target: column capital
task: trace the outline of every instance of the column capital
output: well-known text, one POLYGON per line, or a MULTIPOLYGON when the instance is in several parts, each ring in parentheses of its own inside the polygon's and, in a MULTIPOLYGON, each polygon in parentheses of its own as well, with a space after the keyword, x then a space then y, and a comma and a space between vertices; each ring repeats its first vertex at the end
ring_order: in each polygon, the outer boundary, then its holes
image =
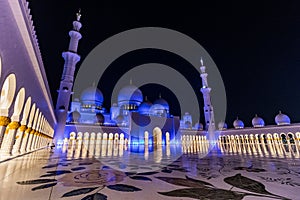
POLYGON ((11 121, 11 119, 9 117, 5 116, 0 116, 0 126, 4 126, 5 128, 8 124, 9 126, 9 124, 11 121))
POLYGON ((20 123, 17 121, 13 121, 8 124, 8 129, 13 130, 15 130, 19 128, 20 127, 20 123))

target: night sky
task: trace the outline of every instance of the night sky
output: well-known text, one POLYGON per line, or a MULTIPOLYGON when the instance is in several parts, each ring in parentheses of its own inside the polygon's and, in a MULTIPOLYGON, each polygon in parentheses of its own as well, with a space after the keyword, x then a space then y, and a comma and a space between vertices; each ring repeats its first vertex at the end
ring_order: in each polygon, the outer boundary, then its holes
MULTIPOLYGON (((77 69, 88 53, 102 41, 120 32, 134 28, 151 26, 169 28, 183 33, 194 39, 206 49, 218 67, 224 82, 227 98, 227 112, 226 121, 231 128, 236 115, 245 122, 246 127, 251 125, 251 120, 256 113, 264 119, 267 124, 275 124, 274 119, 279 110, 289 115, 292 122, 300 122, 300 86, 299 82, 300 70, 300 14, 299 10, 300 4, 295 1, 280 3, 239 4, 228 1, 221 3, 214 1, 210 3, 200 3, 201 6, 195 5, 166 5, 144 2, 139 5, 124 5, 115 3, 101 2, 100 6, 91 2, 63 0, 57 1, 46 1, 30 0, 30 6, 51 91, 54 104, 55 106, 64 61, 60 54, 67 50, 69 41, 68 31, 72 28, 72 22, 75 18, 75 14, 81 7, 82 15, 81 21, 83 25, 81 32, 84 37, 80 40, 78 52, 81 56, 81 60, 77 65, 77 69)), ((199 90, 201 86, 201 80, 198 73, 178 56, 159 50, 152 49, 134 51, 122 56, 112 63, 98 85, 104 96, 104 106, 109 109, 111 91, 121 75, 134 66, 155 61, 172 67, 184 75, 198 94, 202 106, 202 95, 199 90)), ((178 104, 173 93, 163 86, 155 85, 145 85, 140 89, 153 102, 159 94, 152 91, 160 91, 163 97, 169 102, 172 114, 179 115, 178 104)))

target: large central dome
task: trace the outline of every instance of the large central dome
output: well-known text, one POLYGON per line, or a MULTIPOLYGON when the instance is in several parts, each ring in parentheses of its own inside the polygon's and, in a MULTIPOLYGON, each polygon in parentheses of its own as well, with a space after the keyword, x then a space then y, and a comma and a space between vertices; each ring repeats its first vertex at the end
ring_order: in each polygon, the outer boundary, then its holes
POLYGON ((81 98, 80 98, 83 104, 89 105, 93 105, 102 106, 104 98, 102 93, 97 87, 93 87, 93 86, 84 90, 81 95, 81 98))
POLYGON ((152 104, 151 102, 147 100, 147 97, 143 103, 142 102, 138 109, 139 113, 143 115, 149 115, 150 109, 152 105, 152 104))
POLYGON ((123 87, 120 91, 118 95, 118 102, 119 106, 125 105, 129 105, 139 106, 143 100, 143 95, 141 91, 136 86, 132 85, 128 85, 128 86, 123 87))
POLYGON ((153 104, 158 104, 162 106, 166 111, 168 114, 169 110, 169 105, 167 101, 165 99, 161 98, 161 97, 160 95, 159 99, 155 100, 153 104))

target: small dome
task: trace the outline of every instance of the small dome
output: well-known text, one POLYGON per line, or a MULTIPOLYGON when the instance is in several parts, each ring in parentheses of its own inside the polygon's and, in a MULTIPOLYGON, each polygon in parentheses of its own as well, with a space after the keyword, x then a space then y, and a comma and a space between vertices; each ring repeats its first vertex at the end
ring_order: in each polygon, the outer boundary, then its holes
POLYGON ((138 109, 138 112, 143 115, 147 115, 151 112, 150 111, 152 104, 150 101, 146 100, 142 103, 141 104, 138 109))
POLYGON ((104 122, 104 118, 105 119, 103 115, 104 114, 98 113, 97 113, 95 117, 96 123, 101 124, 105 123, 104 122))
POLYGON ((168 102, 164 99, 160 97, 159 99, 155 100, 153 104, 157 104, 162 105, 167 112, 169 112, 169 106, 168 102))
POLYGON ((118 107, 117 103, 113 103, 112 107, 118 107))
POLYGON ((103 100, 104 100, 102 92, 96 87, 90 87, 86 89, 81 93, 81 97, 80 98, 83 104, 88 104, 92 105, 93 104, 97 105, 102 106, 103 100))
POLYGON ((165 116, 166 112, 165 107, 163 105, 159 104, 153 104, 150 108, 150 114, 153 115, 165 116))
POLYGON ((244 124, 243 121, 242 121, 237 118, 233 123, 234 128, 239 129, 244 128, 244 124))
POLYGON ((124 117, 123 115, 118 115, 115 120, 118 125, 119 125, 125 122, 124 117))
POLYGON ((78 123, 81 116, 81 114, 76 110, 74 111, 70 113, 69 113, 67 121, 73 123, 78 123))
POLYGON ((120 106, 123 105, 135 105, 139 106, 143 100, 143 96, 141 90, 139 90, 136 86, 132 85, 128 85, 128 86, 122 88, 119 93, 118 96, 118 103, 120 106))
POLYGON ((223 130, 227 129, 227 124, 225 122, 221 121, 218 123, 218 128, 219 130, 223 130))
POLYGON ((259 118, 256 114, 255 116, 252 120, 252 123, 253 127, 263 127, 265 124, 264 120, 260 117, 259 118))
POLYGON ((195 122, 194 128, 197 130, 203 130, 203 124, 199 122, 197 122, 196 124, 195 122))
POLYGON ((184 125, 185 127, 185 129, 191 129, 192 127, 192 125, 190 121, 186 121, 184 125))
POLYGON ((276 124, 279 125, 285 125, 290 124, 290 118, 286 115, 282 113, 281 112, 280 110, 278 115, 276 115, 275 120, 276 124))

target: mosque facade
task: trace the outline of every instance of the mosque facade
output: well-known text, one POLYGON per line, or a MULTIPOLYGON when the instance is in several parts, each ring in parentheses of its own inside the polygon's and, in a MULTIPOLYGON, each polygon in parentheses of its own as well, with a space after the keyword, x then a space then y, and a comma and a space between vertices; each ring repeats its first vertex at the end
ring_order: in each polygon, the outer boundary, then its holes
MULTIPOLYGON (((63 112, 61 127, 64 127, 64 144, 68 144, 69 140, 98 141, 115 140, 115 141, 133 144, 175 144, 185 142, 206 142, 211 141, 226 142, 247 142, 255 140, 261 142, 273 141, 290 142, 299 142, 300 138, 300 133, 299 124, 291 124, 290 118, 287 115, 280 112, 275 118, 276 125, 270 125, 266 126, 263 119, 256 115, 252 120, 253 127, 244 127, 243 121, 237 118, 233 123, 233 128, 228 129, 226 122, 219 122, 216 127, 214 116, 214 111, 210 94, 212 88, 209 87, 207 79, 208 75, 201 57, 200 64, 200 75, 202 82, 202 87, 200 90, 203 95, 204 107, 203 109, 205 121, 204 125, 198 121, 193 124, 192 116, 187 112, 181 117, 171 115, 168 102, 160 96, 159 98, 152 103, 142 94, 141 90, 131 83, 125 86, 119 91, 117 101, 107 110, 103 107, 104 97, 100 89, 94 85, 86 89, 81 93, 80 98, 74 99, 70 104, 70 109, 68 107, 71 91, 66 98, 58 99, 58 103, 57 108, 62 108, 58 105, 63 104, 64 111, 59 110, 58 125, 60 122, 61 115, 63 112)), ((78 42, 81 37, 79 30, 81 26, 79 13, 77 16, 77 20, 73 22, 73 29, 69 34, 71 38, 69 48, 77 47, 69 50, 78 59, 77 50, 78 42)), ((61 89, 64 85, 63 81, 67 71, 69 77, 73 77, 76 62, 66 62, 60 88, 61 89)), ((69 81, 68 87, 72 88, 72 81, 69 81)))
POLYGON ((119 91, 117 100, 119 101, 113 104, 109 110, 106 110, 103 106, 104 98, 102 93, 95 85, 84 90, 80 96, 80 99, 75 99, 71 102, 66 121, 65 135, 67 136, 72 132, 80 130, 83 132, 108 132, 108 134, 105 138, 112 139, 109 133, 114 133, 113 139, 114 138, 124 137, 124 139, 130 143, 137 144, 153 143, 153 142, 165 144, 170 142, 178 131, 180 125, 180 121, 179 117, 171 115, 169 111, 169 105, 167 101, 160 96, 159 98, 152 103, 144 97, 140 89, 139 89, 131 83, 119 91), (147 140, 145 142, 145 134, 149 135, 147 140), (161 140, 157 141, 159 137, 161 140))
POLYGON ((234 128, 228 128, 226 122, 215 122, 213 106, 210 101, 210 91, 214 89, 209 87, 207 83, 208 75, 202 62, 200 68, 200 74, 203 87, 199 90, 203 93, 205 124, 193 120, 191 115, 187 113, 180 117, 171 115, 168 102, 161 97, 153 102, 148 101, 146 97, 137 87, 132 84, 125 86, 118 92, 118 101, 107 110, 103 107, 104 97, 101 91, 97 87, 93 86, 84 90, 78 99, 71 100, 75 67, 80 58, 77 53, 78 43, 81 37, 80 31, 81 25, 79 12, 73 24, 73 28, 70 32, 70 44, 67 52, 62 53, 65 63, 60 85, 58 98, 56 107, 54 108, 42 59, 27 2, 23 0, 16 1, 12 0, 5 0, 0 2, 0 18, 5 20, 0 20, 0 26, 6 28, 0 32, 0 66, 1 74, 0 87, 1 91, 0 104, 0 156, 4 155, 8 156, 26 153, 46 146, 52 139, 57 145, 75 143, 96 144, 100 142, 113 140, 119 143, 130 144, 166 144, 190 142, 209 142, 211 139, 208 133, 210 130, 214 133, 216 141, 222 143, 250 143, 254 141, 261 143, 292 143, 299 144, 300 138, 300 123, 291 123, 290 119, 286 113, 280 112, 275 116, 275 125, 266 125, 262 117, 256 115, 252 120, 252 127, 245 127, 242 119, 236 119, 233 123, 234 128))

